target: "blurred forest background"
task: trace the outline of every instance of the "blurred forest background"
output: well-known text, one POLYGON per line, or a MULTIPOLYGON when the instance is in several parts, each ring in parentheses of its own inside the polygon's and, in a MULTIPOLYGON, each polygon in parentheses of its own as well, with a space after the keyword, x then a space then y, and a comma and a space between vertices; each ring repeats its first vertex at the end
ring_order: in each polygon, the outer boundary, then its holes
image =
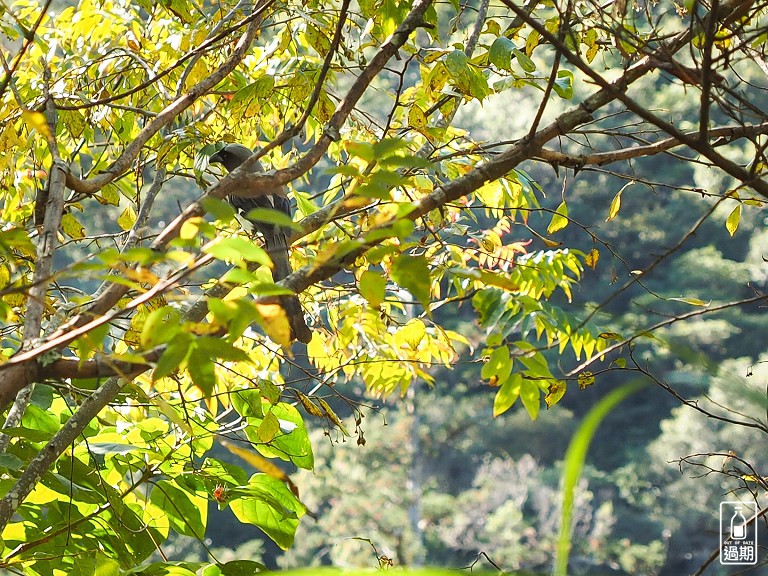
MULTIPOLYGON (((729 451, 754 464, 767 461, 764 433, 710 419, 662 388, 665 383, 691 401, 711 408, 735 396, 743 399, 738 411, 764 420, 768 327, 763 304, 675 324, 654 337, 636 342, 631 352, 656 380, 638 371, 606 372, 583 390, 572 389, 552 410, 542 411, 534 423, 521 405, 496 419, 492 418, 493 391, 481 378, 482 350, 467 351, 454 371, 434 371, 435 387, 416 383, 404 397, 381 400, 366 396, 363 383, 339 391, 363 406, 362 442, 343 438, 338 431, 319 428, 312 433, 316 460, 315 472, 301 471, 294 476, 306 503, 319 517, 301 522, 294 546, 285 553, 270 544, 256 528, 242 525, 227 511, 211 510, 210 544, 226 560, 222 547, 239 548, 232 558, 246 555, 275 568, 333 563, 340 566, 417 565, 469 566, 482 552, 502 569, 547 573, 553 555, 559 526, 561 462, 570 439, 585 413, 610 390, 635 379, 648 381, 650 385, 621 404, 601 425, 591 447, 578 495, 572 564, 585 573, 681 575, 693 572, 718 547, 718 506, 739 483, 719 473, 729 451)), ((694 236, 686 234, 715 202, 700 201, 710 189, 727 189, 719 174, 704 168, 697 170, 668 154, 628 162, 621 170, 637 178, 632 182, 604 170, 582 171, 567 183, 571 225, 554 236, 562 245, 589 253, 596 237, 608 244, 595 270, 587 270, 571 304, 562 297, 559 306, 585 311, 609 298, 637 269, 644 269, 660 255, 685 240, 672 255, 601 311, 599 324, 616 332, 629 333, 682 310, 678 301, 663 309, 656 294, 671 298, 697 298, 714 304, 751 296, 768 288, 768 231, 763 210, 744 211, 738 231, 732 238, 724 225, 730 207, 721 206, 694 236), (611 200, 624 185, 620 215, 606 223, 611 200)), ((454 123, 480 141, 501 141, 523 135, 535 112, 538 92, 525 90, 465 105, 454 123)), ((561 199, 561 182, 554 170, 536 165, 523 166, 546 195, 541 212, 530 215, 530 228, 544 228, 561 199)), ((676 112, 685 88, 657 88, 649 77, 645 106, 685 126, 687 120, 676 112)), ((437 310, 438 315, 456 320, 454 329, 478 343, 484 330, 503 330, 503 324, 479 328, 468 305, 437 310)), ((175 542, 175 557, 204 556, 199 543, 182 537, 175 542)), ((529 242, 528 251, 547 250, 544 241, 516 226, 509 241, 529 242)), ((180 204, 198 194, 195 188, 164 197, 169 219, 180 204)), ((380 93, 381 102, 367 101, 369 109, 387 109, 392 100, 380 93)), ((312 185, 314 193, 324 188, 322 179, 312 185)), ((345 414, 344 403, 333 408, 345 414)))

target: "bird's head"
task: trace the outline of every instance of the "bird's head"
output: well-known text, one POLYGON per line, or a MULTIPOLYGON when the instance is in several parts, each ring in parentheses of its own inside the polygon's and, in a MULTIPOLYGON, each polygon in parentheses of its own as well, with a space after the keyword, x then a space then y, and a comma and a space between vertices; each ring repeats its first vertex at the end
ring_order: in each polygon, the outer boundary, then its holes
POLYGON ((209 164, 221 164, 230 172, 234 170, 238 167, 253 154, 252 150, 241 144, 235 143, 225 144, 224 147, 209 157, 209 164))

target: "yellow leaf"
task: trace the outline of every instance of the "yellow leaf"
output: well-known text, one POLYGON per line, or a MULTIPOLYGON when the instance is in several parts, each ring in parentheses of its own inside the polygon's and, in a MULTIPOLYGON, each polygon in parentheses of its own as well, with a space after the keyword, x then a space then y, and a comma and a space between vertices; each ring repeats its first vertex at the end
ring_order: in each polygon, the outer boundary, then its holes
POLYGON ((535 48, 539 43, 540 37, 539 33, 535 31, 531 31, 528 35, 525 48, 525 53, 530 56, 535 48))
POLYGON ((618 340, 616 341, 622 340, 622 336, 620 334, 613 332, 603 332, 598 335, 599 338, 607 340, 618 340))
POLYGON ((318 400, 329 419, 338 427, 345 436, 351 436, 344 426, 341 420, 335 413, 327 403, 326 401, 319 397, 318 400))
POLYGON ((61 227, 62 231, 71 238, 77 240, 85 237, 85 232, 84 228, 74 216, 70 213, 65 213, 62 218, 61 227))
POLYGON ((726 228, 730 235, 733 236, 738 228, 740 222, 741 204, 738 204, 733 210, 728 217, 726 221, 726 228))
POLYGON ((280 425, 278 420, 271 411, 265 415, 265 416, 262 422, 257 429, 257 434, 260 440, 265 443, 271 442, 280 432, 280 425))
POLYGON ((594 270, 599 260, 600 255, 598 249, 594 248, 585 256, 585 264, 589 267, 594 270))
POLYGON ((33 129, 48 139, 52 137, 50 129, 44 114, 38 112, 22 111, 22 118, 30 129, 33 129))
POLYGON ((585 371, 579 375, 577 379, 580 390, 583 390, 589 386, 595 383, 595 378, 593 374, 589 371, 585 371))
POLYGON ((552 234, 563 229, 568 225, 568 209, 564 200, 557 208, 547 229, 547 233, 552 234))
POLYGON ((621 203, 621 196, 624 189, 623 187, 615 196, 612 201, 609 210, 609 214, 605 221, 607 222, 613 219, 618 213, 620 209, 621 203))
POLYGON ((548 409, 556 404, 562 398, 566 391, 566 383, 563 381, 556 381, 548 386, 548 391, 545 397, 545 402, 548 409))
POLYGON ((695 306, 706 307, 710 305, 712 301, 706 302, 700 299, 692 297, 681 297, 679 298, 668 298, 668 300, 675 301, 683 302, 695 306))
POLYGON ((427 118, 423 110, 418 106, 414 104, 409 111, 408 120, 409 125, 417 130, 421 130, 427 126, 427 118))
POLYGON ((286 348, 290 348, 290 325, 285 311, 279 304, 257 304, 256 307, 261 317, 259 324, 263 327, 268 337, 280 345, 286 348))
POLYGON ((295 392, 300 402, 307 412, 312 415, 318 417, 323 418, 325 417, 325 413, 313 403, 309 397, 297 390, 295 392))
POLYGON ((10 282, 10 272, 8 268, 4 264, 0 264, 0 289, 5 288, 10 282))
POLYGON ((178 236, 183 240, 191 240, 197 237, 200 229, 201 225, 205 223, 204 219, 200 217, 193 217, 183 223, 178 236))
POLYGON ((117 222, 121 229, 126 231, 131 229, 136 221, 137 215, 135 211, 131 205, 128 205, 118 218, 117 222))

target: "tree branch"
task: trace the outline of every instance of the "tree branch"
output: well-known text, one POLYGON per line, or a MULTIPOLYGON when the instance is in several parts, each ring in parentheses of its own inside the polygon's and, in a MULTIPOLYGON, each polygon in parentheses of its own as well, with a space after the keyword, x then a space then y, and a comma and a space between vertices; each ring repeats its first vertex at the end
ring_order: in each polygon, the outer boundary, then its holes
MULTIPOLYGON (((43 225, 38 241, 35 267, 32 282, 28 292, 27 304, 24 317, 24 327, 21 351, 33 349, 41 334, 43 313, 45 308, 48 288, 52 278, 53 262, 58 240, 58 233, 63 217, 65 201, 65 184, 67 167, 60 157, 56 140, 56 110, 49 91, 50 72, 46 66, 44 81, 44 88, 46 99, 46 118, 48 130, 46 136, 48 147, 52 157, 52 165, 45 202, 43 225)), ((33 389, 31 385, 15 391, 18 395, 6 418, 3 429, 15 427, 19 425, 31 397, 33 389)), ((0 453, 5 451, 11 439, 3 432, 0 436, 0 453)))
MULTIPOLYGON (((586 166, 599 166, 641 157, 647 157, 662 153, 685 144, 673 136, 647 145, 640 145, 607 152, 601 152, 583 155, 574 155, 548 149, 542 148, 537 155, 538 158, 552 164, 579 169, 586 166)), ((710 141, 718 146, 727 143, 731 143, 742 138, 751 138, 768 133, 768 121, 757 125, 747 126, 726 126, 710 130, 708 134, 710 141)), ((697 137, 699 131, 684 133, 687 137, 692 138, 697 137)))

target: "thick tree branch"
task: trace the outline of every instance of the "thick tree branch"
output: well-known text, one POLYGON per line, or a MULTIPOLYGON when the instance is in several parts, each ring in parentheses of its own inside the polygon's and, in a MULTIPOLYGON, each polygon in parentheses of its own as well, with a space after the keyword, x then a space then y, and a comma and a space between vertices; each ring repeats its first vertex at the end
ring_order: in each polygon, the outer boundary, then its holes
MULTIPOLYGON (((46 69, 45 85, 46 103, 46 117, 48 129, 46 137, 53 162, 45 196, 43 225, 38 241, 36 260, 32 283, 29 289, 24 319, 23 341, 21 347, 22 351, 33 349, 41 334, 43 314, 45 309, 48 288, 52 278, 54 256, 58 243, 58 233, 63 217, 65 201, 65 184, 67 169, 59 154, 56 139, 56 112, 53 101, 48 90, 51 73, 46 69)), ((31 386, 25 386, 19 390, 16 399, 7 416, 3 429, 18 426, 29 402, 33 391, 31 386)), ((10 438, 5 434, 0 434, 0 452, 4 452, 9 444, 10 438)))
MULTIPOLYGON (((600 166, 641 157, 649 157, 685 145, 676 138, 670 137, 650 144, 634 146, 617 150, 580 155, 569 154, 544 148, 537 154, 538 158, 554 165, 576 168, 582 168, 586 166, 600 166)), ((744 138, 753 138, 759 135, 768 134, 768 122, 749 126, 726 126, 710 130, 709 134, 710 144, 718 146, 744 138)), ((685 133, 688 138, 698 137, 699 131, 685 133)))

